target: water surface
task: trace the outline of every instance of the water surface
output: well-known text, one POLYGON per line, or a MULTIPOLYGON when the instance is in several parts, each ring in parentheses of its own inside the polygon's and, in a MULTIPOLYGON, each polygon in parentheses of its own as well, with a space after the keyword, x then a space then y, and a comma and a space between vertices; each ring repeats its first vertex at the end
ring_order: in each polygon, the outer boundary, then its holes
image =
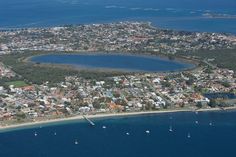
POLYGON ((36 56, 31 58, 31 61, 39 63, 65 64, 72 65, 79 68, 94 69, 108 69, 126 71, 131 71, 131 72, 135 71, 156 72, 160 72, 175 71, 184 70, 189 68, 193 68, 194 66, 193 64, 185 63, 173 60, 164 59, 154 56, 129 55, 106 54, 78 54, 74 55, 68 54, 60 54, 62 55, 54 54, 48 54, 50 55, 46 55, 36 56))
POLYGON ((235 157, 236 133, 236 111, 221 112, 208 112, 196 114, 192 112, 169 113, 138 116, 98 119, 93 121, 97 124, 93 127, 89 126, 88 123, 83 121, 60 125, 14 131, 10 132, 0 133, 0 156, 5 157, 68 157, 143 157, 223 157, 235 157), (173 133, 168 130, 171 125, 173 129, 173 133), (106 125, 106 130, 101 127, 106 125), (37 136, 34 136, 35 132, 37 132, 37 136), (75 141, 79 141, 76 146, 75 141), (150 134, 145 133, 149 130, 150 134), (188 133, 190 136, 188 139, 188 133))
POLYGON ((167 28, 179 30, 197 31, 222 32, 232 33, 236 34, 236 18, 234 17, 236 14, 236 1, 234 0, 210 0, 0 0, 0 28, 23 27, 43 27, 70 24, 105 23, 130 20, 135 21, 151 21, 155 25, 163 28, 167 28), (235 18, 204 18, 203 13, 224 14, 230 15, 235 18))

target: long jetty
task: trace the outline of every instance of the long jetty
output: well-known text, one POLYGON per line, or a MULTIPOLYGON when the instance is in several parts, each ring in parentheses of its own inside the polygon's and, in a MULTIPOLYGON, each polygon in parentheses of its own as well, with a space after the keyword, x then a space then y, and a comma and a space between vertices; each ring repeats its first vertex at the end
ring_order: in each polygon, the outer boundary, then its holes
POLYGON ((95 126, 95 123, 89 119, 89 118, 84 115, 82 115, 85 120, 92 126, 95 126))

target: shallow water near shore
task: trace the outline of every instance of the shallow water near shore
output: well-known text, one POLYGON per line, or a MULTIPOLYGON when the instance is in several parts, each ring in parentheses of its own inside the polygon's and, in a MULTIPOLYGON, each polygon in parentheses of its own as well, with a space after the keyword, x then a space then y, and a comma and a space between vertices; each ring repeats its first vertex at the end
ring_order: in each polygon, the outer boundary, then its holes
POLYGON ((114 117, 94 119, 96 126, 90 126, 86 121, 81 121, 65 124, 60 124, 52 126, 46 126, 2 133, 0 135, 0 156, 14 157, 16 156, 51 157, 55 156, 60 157, 68 156, 73 157, 92 157, 96 156, 109 157, 154 157, 158 156, 163 157, 207 157, 211 156, 218 157, 229 157, 234 156, 234 149, 236 142, 236 111, 217 111, 213 112, 200 112, 197 114, 193 112, 166 113, 121 117, 114 117), (169 131, 171 125, 173 131, 169 131))

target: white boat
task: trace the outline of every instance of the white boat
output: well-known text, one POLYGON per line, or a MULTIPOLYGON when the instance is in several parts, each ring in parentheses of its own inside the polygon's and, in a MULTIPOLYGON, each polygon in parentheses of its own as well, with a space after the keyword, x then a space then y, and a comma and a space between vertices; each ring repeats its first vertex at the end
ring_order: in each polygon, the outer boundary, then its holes
POLYGON ((56 136, 57 134, 55 131, 54 135, 56 136))
POLYGON ((189 138, 191 138, 191 136, 189 132, 187 136, 189 138))
POLYGON ((34 136, 37 136, 38 135, 36 131, 34 134, 34 136))
POLYGON ((197 124, 199 124, 199 122, 197 121, 194 122, 197 124))
POLYGON ((170 132, 173 132, 172 126, 170 126, 169 129, 170 132))
POLYGON ((145 133, 150 134, 150 131, 148 130, 145 131, 147 132, 145 133))
POLYGON ((101 127, 104 129, 106 129, 106 126, 101 127))
POLYGON ((126 135, 130 135, 129 131, 128 133, 127 131, 126 135))
POLYGON ((78 141, 76 139, 74 143, 76 144, 74 145, 78 145, 78 141))

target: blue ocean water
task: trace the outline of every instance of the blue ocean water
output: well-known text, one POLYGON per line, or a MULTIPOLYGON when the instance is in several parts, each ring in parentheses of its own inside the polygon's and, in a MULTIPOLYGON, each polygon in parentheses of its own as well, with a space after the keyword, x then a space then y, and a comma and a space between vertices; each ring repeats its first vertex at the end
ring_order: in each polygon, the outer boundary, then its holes
POLYGON ((23 27, 36 27, 55 26, 69 24, 105 23, 128 20, 137 21, 151 21, 155 25, 163 28, 167 28, 179 30, 198 31, 221 32, 232 33, 236 34, 236 1, 234 0, 155 0, 19 0, 0 0, 0 28, 23 27), (203 13, 226 14, 232 16, 232 18, 204 18, 203 13))
POLYGON ((83 120, 66 124, 59 124, 52 126, 46 126, 9 132, 0 133, 0 156, 3 157, 86 157, 235 157, 236 133, 236 111, 221 111, 219 112, 200 112, 196 114, 192 112, 167 113, 137 116, 109 118, 93 120, 97 124, 93 127, 83 120), (173 132, 169 131, 169 126, 172 126, 173 132), (102 126, 107 126, 104 130, 102 126), (35 132, 37 132, 37 136, 34 136, 35 132), (150 133, 146 133, 147 129, 150 133), (75 144, 76 140, 79 143, 75 144))
POLYGON ((190 68, 192 68, 195 66, 192 64, 186 63, 170 60, 164 59, 157 57, 153 56, 146 57, 148 56, 128 55, 106 54, 82 54, 70 55, 66 54, 58 55, 54 54, 50 54, 48 55, 44 55, 32 57, 31 61, 39 63, 65 64, 72 65, 84 68, 91 68, 114 69, 129 71, 139 71, 154 72, 158 72, 175 71, 182 70, 190 68))

